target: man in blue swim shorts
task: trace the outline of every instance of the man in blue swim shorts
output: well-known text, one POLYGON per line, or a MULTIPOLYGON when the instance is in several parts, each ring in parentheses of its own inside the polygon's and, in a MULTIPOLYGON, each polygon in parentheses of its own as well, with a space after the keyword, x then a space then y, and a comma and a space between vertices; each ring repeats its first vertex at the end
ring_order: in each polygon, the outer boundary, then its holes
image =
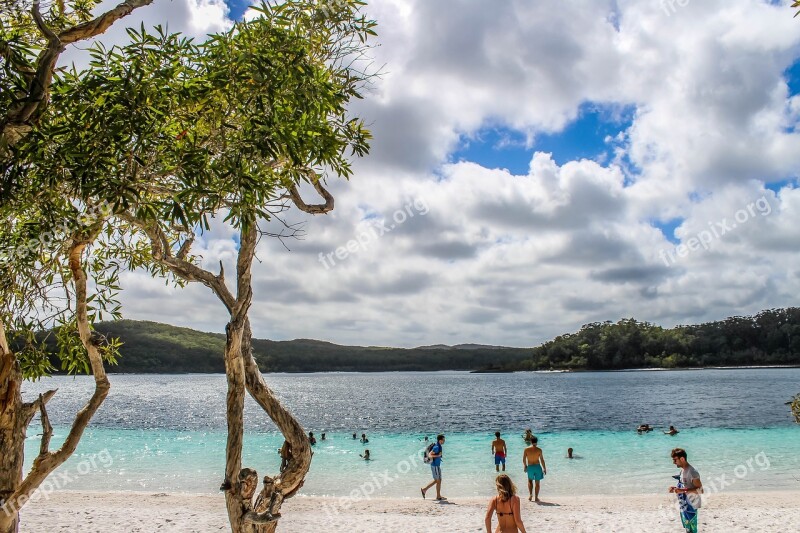
POLYGON ((426 498, 426 491, 433 486, 436 485, 436 500, 446 500, 446 498, 441 495, 441 484, 442 478, 441 469, 441 465, 443 450, 443 445, 445 441, 445 436, 441 434, 437 436, 437 442, 433 446, 428 454, 428 456, 431 460, 430 464, 433 481, 426 486, 420 489, 423 498, 426 498))
POLYGON ((538 438, 533 436, 531 440, 531 445, 524 450, 523 459, 524 470, 528 476, 529 502, 535 497, 535 501, 539 502, 540 481, 543 479, 547 472, 546 464, 544 459, 542 450, 538 446, 538 438), (535 493, 534 490, 534 483, 535 485, 535 493))

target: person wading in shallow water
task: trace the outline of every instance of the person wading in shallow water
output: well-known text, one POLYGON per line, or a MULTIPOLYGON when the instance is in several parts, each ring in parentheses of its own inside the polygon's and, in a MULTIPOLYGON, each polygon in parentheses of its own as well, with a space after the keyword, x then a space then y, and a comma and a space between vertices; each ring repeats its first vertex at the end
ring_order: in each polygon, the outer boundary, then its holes
POLYGON ((492 451, 494 455, 496 470, 498 473, 500 470, 500 466, 502 463, 502 470, 505 471, 507 450, 505 441, 500 437, 500 433, 499 431, 495 433, 496 439, 492 443, 492 451))
POLYGON ((496 513, 498 517, 498 525, 494 533, 527 533, 521 518, 520 504, 520 500, 516 493, 516 488, 507 474, 499 474, 496 479, 496 483, 497 495, 490 500, 485 519, 486 532, 491 533, 491 528, 492 514, 496 513))
POLYGON ((528 476, 529 501, 533 500, 534 494, 533 489, 535 483, 535 501, 539 502, 540 481, 543 479, 547 472, 546 466, 542 451, 537 445, 538 441, 538 437, 532 436, 531 445, 524 450, 523 460, 524 470, 528 476))

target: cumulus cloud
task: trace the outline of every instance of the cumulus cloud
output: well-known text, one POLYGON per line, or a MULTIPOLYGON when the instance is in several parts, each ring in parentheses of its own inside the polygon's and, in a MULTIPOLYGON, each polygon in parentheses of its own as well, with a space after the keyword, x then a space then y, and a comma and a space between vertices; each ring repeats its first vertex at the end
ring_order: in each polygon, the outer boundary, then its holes
MULTIPOLYGON (((379 46, 373 53, 384 74, 352 112, 367 119, 375 136, 370 156, 355 163, 355 174, 349 182, 331 180, 338 207, 329 215, 312 217, 291 211, 288 220, 306 224, 304 240, 262 240, 255 274, 252 319, 256 336, 280 339, 313 337, 347 344, 407 346, 463 342, 531 346, 588 322, 632 316, 670 326, 794 304, 800 284, 796 247, 800 197, 795 181, 800 163, 800 138, 796 132, 800 100, 791 91, 785 73, 800 56, 800 28, 786 2, 708 0, 685 3, 597 0, 571 2, 510 0, 491 5, 469 0, 376 0, 368 9, 380 22, 379 46), (612 158, 565 160, 537 150, 537 136, 557 134, 579 119, 586 104, 631 110, 629 122, 612 142, 612 158), (481 130, 500 126, 528 140, 529 170, 516 175, 507 171, 500 151, 493 163, 451 159, 464 137, 479 143, 481 130), (674 231, 664 223, 676 219, 674 231)), ((128 316, 221 331, 225 312, 203 286, 177 292, 136 272, 126 276, 125 309, 128 316)), ((177 0, 146 14, 147 19, 200 35, 229 25, 222 2, 177 0)), ((219 224, 197 244, 206 266, 231 263, 236 244, 232 231, 219 224)))

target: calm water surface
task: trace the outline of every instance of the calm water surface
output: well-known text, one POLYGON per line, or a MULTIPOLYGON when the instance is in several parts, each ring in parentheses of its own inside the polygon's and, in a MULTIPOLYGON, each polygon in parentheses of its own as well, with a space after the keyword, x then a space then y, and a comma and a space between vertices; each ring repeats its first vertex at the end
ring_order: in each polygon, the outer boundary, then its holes
MULTIPOLYGON (((448 496, 475 496, 489 494, 494 471, 490 449, 493 431, 503 431, 509 446, 508 470, 518 486, 526 481, 521 469, 522 431, 530 426, 540 437, 550 471, 542 494, 614 492, 618 493, 663 492, 674 472, 668 455, 671 447, 684 446, 705 479, 729 490, 800 489, 800 430, 792 421, 785 402, 800 390, 800 369, 757 369, 745 370, 657 371, 609 373, 549 373, 471 374, 463 372, 357 374, 348 373, 267 375, 268 383, 308 430, 328 433, 328 441, 318 443, 304 494, 344 496, 358 491, 374 496, 413 497, 429 476, 428 467, 420 463, 423 436, 443 432, 448 436, 443 467, 448 496), (672 438, 656 432, 639 436, 632 429, 643 421, 662 429, 673 423, 682 433, 672 438), (367 433, 371 442, 366 446, 350 437, 352 433, 367 433), (571 461, 564 458, 566 447, 573 447, 581 458, 571 461), (374 459, 367 463, 358 457, 368 447, 374 459)), ((223 476, 225 431, 225 378, 220 375, 112 375, 112 390, 81 443, 77 455, 61 468, 72 475, 68 489, 215 492, 223 476)), ((63 437, 73 415, 91 393, 92 378, 57 377, 24 386, 26 397, 51 388, 59 388, 48 409, 56 434, 54 444, 63 437)), ((276 473, 279 460, 276 450, 283 440, 269 420, 251 400, 246 407, 246 463, 262 473, 276 473)), ((29 459, 37 448, 36 426, 31 427, 29 459)))

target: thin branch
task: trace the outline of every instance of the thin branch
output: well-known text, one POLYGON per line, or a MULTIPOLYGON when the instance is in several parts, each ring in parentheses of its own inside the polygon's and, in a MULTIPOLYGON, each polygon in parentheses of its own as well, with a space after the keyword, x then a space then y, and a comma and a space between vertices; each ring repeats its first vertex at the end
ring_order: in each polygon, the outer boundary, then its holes
POLYGON ((35 415, 37 411, 41 411, 41 404, 49 402, 52 397, 57 393, 57 389, 51 390, 39 395, 37 399, 30 403, 23 404, 22 416, 24 423, 24 427, 28 426, 35 415))
POLYGON ((155 0, 126 0, 107 12, 92 20, 74 26, 60 33, 58 38, 65 44, 70 44, 74 42, 91 38, 103 33, 115 22, 131 13, 136 9, 150 4, 155 0))
POLYGON ((177 254, 176 255, 176 259, 185 261, 188 254, 194 241, 194 234, 190 235, 182 244, 177 254))
POLYGON ((334 198, 322 185, 319 178, 312 180, 312 184, 317 192, 324 198, 326 204, 314 204, 310 205, 305 203, 298 192, 296 185, 292 185, 288 190, 289 196, 294 204, 302 211, 312 214, 324 214, 334 209, 334 198))
MULTIPOLYGON (((53 433, 53 429, 50 423, 46 408, 46 401, 44 401, 43 396, 40 394, 38 399, 41 416, 41 420, 43 432, 40 447, 40 456, 43 456, 49 453, 49 445, 53 433)), ((49 391, 54 393, 56 391, 49 391)))
POLYGON ((225 284, 224 271, 220 262, 220 274, 216 276, 210 272, 186 260, 172 255, 168 238, 162 229, 156 224, 143 221, 128 213, 122 213, 117 216, 124 221, 141 230, 150 239, 153 259, 168 269, 176 275, 188 281, 200 282, 209 287, 220 299, 231 313, 236 302, 235 298, 225 284))
POLYGON ((43 18, 40 11, 40 0, 34 0, 33 5, 31 12, 37 27, 42 33, 48 41, 58 41, 58 37, 53 30, 48 27, 43 18))

